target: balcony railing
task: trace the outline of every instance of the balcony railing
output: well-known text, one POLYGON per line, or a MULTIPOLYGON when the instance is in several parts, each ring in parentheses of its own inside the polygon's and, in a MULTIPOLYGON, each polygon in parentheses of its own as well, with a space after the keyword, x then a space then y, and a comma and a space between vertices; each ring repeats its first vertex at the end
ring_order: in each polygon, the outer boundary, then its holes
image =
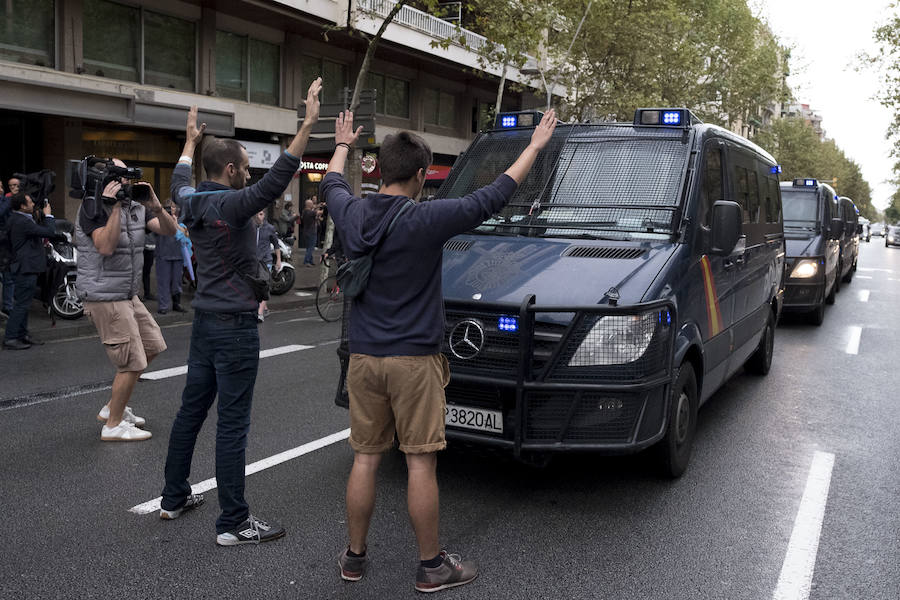
MULTIPOLYGON (((457 43, 461 35, 464 39, 467 47, 475 52, 479 52, 489 43, 485 37, 465 29, 458 29, 454 24, 409 6, 403 6, 392 22, 406 26, 440 40, 451 39, 457 43)), ((368 13, 385 18, 397 3, 392 0, 358 0, 359 9, 368 13)))

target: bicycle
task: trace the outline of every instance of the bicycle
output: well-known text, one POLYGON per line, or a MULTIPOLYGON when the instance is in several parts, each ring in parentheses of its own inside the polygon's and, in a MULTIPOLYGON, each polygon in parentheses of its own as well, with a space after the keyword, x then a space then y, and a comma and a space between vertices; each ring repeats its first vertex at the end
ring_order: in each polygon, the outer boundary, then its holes
MULTIPOLYGON (((334 322, 340 320, 343 314, 344 296, 335 276, 331 273, 327 278, 320 283, 317 289, 316 296, 316 309, 320 317, 327 322, 334 322)), ((344 257, 337 256, 331 257, 326 254, 322 256, 322 261, 331 271, 331 267, 346 260, 344 257)))

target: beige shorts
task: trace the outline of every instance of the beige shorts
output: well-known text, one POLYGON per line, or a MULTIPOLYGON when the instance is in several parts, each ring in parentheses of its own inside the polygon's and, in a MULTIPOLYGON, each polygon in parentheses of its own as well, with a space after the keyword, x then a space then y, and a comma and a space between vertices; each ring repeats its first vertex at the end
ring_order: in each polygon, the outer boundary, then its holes
POLYGON ((445 397, 444 390, 450 379, 449 363, 444 355, 379 357, 360 354, 351 354, 347 380, 350 403, 350 418, 351 424, 350 445, 357 452, 368 454, 382 453, 393 447, 395 433, 399 441, 399 449, 406 454, 420 454, 438 451, 446 447, 444 428, 445 397))
POLYGON ((146 369, 148 362, 147 357, 159 354, 167 348, 159 326, 136 295, 130 300, 107 302, 84 302, 85 313, 96 328, 110 360, 119 372, 140 372, 146 369))

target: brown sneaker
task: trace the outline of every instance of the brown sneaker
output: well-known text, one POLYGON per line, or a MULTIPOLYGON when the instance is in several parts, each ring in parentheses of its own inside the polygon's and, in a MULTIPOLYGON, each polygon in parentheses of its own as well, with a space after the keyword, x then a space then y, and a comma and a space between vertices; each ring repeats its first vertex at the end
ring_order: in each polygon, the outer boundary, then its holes
POLYGON ((349 546, 338 556, 338 562, 341 572, 341 579, 348 581, 358 581, 363 578, 368 565, 368 554, 360 557, 352 557, 348 555, 349 546))
POLYGON ((429 568, 420 565, 416 574, 415 590, 428 593, 466 584, 474 580, 478 574, 477 565, 472 561, 463 561, 459 554, 450 554, 445 551, 440 551, 444 561, 439 567, 429 568))

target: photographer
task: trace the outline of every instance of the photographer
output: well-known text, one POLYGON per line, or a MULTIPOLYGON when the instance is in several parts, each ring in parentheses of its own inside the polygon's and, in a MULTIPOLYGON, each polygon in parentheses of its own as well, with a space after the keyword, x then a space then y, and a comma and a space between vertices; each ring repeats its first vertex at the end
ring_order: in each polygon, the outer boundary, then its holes
POLYGON ((31 338, 27 327, 28 309, 36 291, 38 275, 46 271, 47 261, 42 239, 56 237, 50 204, 46 203, 43 208, 46 226, 36 224, 33 217, 34 203, 29 195, 18 193, 10 198, 10 205, 12 212, 9 216, 7 224, 12 256, 9 269, 13 279, 15 292, 14 305, 9 317, 3 343, 4 348, 16 350, 24 350, 41 343, 31 338))
POLYGON ((249 187, 249 159, 246 149, 233 139, 212 139, 203 147, 203 166, 211 180, 201 182, 196 191, 189 187, 193 152, 202 138, 205 125, 197 126, 197 107, 192 107, 187 118, 185 147, 172 175, 172 196, 181 208, 197 257, 197 289, 185 387, 180 408, 173 423, 165 466, 160 518, 173 519, 203 503, 202 495, 193 494, 188 480, 196 438, 217 395, 218 417, 216 425, 216 475, 221 513, 216 522, 217 544, 225 546, 273 541, 285 535, 285 529, 252 516, 245 498, 245 452, 251 417, 253 391, 259 364, 258 303, 268 297, 268 272, 256 259, 256 229, 251 218, 272 204, 289 185, 300 164, 313 125, 318 120, 321 77, 309 86, 306 102, 306 117, 287 149, 259 182, 249 187))
MULTIPOLYGON (((144 183, 129 185, 124 177, 127 171, 124 162, 114 159, 112 165, 105 165, 106 173, 123 173, 122 177, 104 177, 105 184, 101 194, 86 196, 79 210, 76 225, 76 241, 78 252, 77 289, 84 302, 85 312, 96 327, 109 358, 117 370, 109 401, 96 418, 105 423, 101 432, 101 441, 138 441, 150 438, 152 433, 136 428, 145 424, 144 419, 135 415, 127 405, 139 376, 156 355, 167 348, 159 327, 138 297, 142 275, 145 228, 160 235, 171 236, 176 232, 175 219, 165 212, 151 186, 144 183), (139 203, 131 197, 140 190, 139 203)), ((130 179, 140 174, 127 173, 130 179)))

